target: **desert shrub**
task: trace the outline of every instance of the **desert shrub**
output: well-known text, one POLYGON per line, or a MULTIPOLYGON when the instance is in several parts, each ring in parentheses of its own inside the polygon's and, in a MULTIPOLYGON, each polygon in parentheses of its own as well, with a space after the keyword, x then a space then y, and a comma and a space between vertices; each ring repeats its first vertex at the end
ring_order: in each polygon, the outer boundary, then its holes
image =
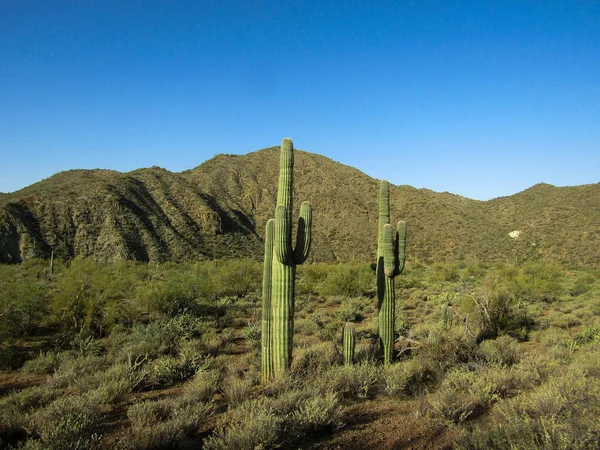
POLYGON ((325 370, 337 361, 338 357, 329 344, 321 343, 308 348, 299 347, 294 349, 294 357, 292 361, 292 373, 299 378, 304 378, 313 376, 324 371, 325 370))
POLYGON ((26 361, 21 369, 23 372, 28 373, 40 375, 45 374, 50 374, 54 372, 58 367, 60 363, 59 357, 57 353, 52 351, 46 352, 40 352, 39 356, 35 358, 26 361))
POLYGON ((276 447, 282 440, 282 429, 284 418, 274 413, 271 407, 271 399, 263 398, 248 400, 230 412, 217 426, 213 435, 204 441, 204 448, 211 450, 248 449, 255 449, 276 447))
POLYGON ((379 368, 369 361, 351 366, 333 366, 323 373, 311 384, 311 388, 322 395, 328 392, 333 392, 337 394, 342 398, 355 399, 363 399, 371 397, 377 393, 379 382, 379 368))
POLYGON ((119 323, 130 325, 135 320, 141 316, 137 303, 132 301, 136 287, 143 281, 144 274, 147 268, 142 264, 131 261, 124 261, 113 264, 106 264, 96 263, 86 259, 75 259, 72 264, 70 269, 63 272, 55 281, 56 294, 52 297, 51 308, 61 326, 79 332, 85 329, 90 330, 96 334, 103 334, 119 323))
POLYGON ((244 297, 251 293, 256 292, 260 289, 262 277, 262 268, 261 264, 250 259, 236 259, 219 262, 218 270, 211 272, 215 278, 215 291, 218 296, 227 296, 244 297))
POLYGON ((483 281, 482 287, 474 286, 470 287, 464 284, 465 294, 461 297, 462 301, 461 308, 464 313, 468 313, 469 322, 475 322, 478 332, 478 340, 494 338, 501 334, 511 334, 525 339, 533 322, 528 314, 527 305, 522 301, 521 290, 517 281, 518 271, 514 268, 506 268, 506 269, 489 272, 483 281))
POLYGON ((69 345, 71 350, 78 356, 97 356, 102 353, 102 349, 99 344, 97 340, 91 335, 86 336, 82 334, 77 334, 72 340, 69 345))
POLYGON ((11 442, 21 441, 27 437, 28 432, 31 428, 31 418, 35 411, 46 406, 58 396, 58 392, 48 388, 47 386, 35 386, 11 393, 0 399, 0 447, 7 448, 11 442))
POLYGON ((421 360, 417 358, 411 358, 384 368, 381 375, 383 392, 387 395, 391 396, 408 395, 417 395, 425 390, 426 388, 435 378, 434 374, 424 366, 421 360))
POLYGON ((491 366, 486 366, 473 370, 458 368, 450 371, 443 380, 438 390, 427 398, 428 409, 432 417, 442 423, 449 424, 457 424, 477 417, 488 409, 495 403, 502 399, 514 396, 523 389, 530 387, 530 382, 528 375, 522 371, 518 371, 503 367, 491 366))
POLYGON ((61 388, 66 387, 84 379, 90 375, 103 373, 109 364, 109 359, 105 356, 94 356, 78 357, 71 353, 63 352, 61 355, 61 361, 59 366, 53 375, 48 381, 51 386, 55 388, 61 388))
POLYGON ((586 293, 590 291, 591 287, 589 284, 578 280, 568 289, 568 294, 573 297, 576 297, 586 293))
POLYGON ((232 328, 226 328, 224 329, 223 329, 219 336, 219 337, 221 341, 221 345, 224 347, 230 347, 233 345, 236 338, 236 334, 234 329, 232 328))
POLYGON ((242 331, 242 336, 253 348, 259 345, 261 337, 261 322, 256 320, 250 322, 246 325, 242 331))
POLYGON ((172 354, 175 352, 179 339, 178 328, 169 324, 169 321, 163 321, 157 320, 147 324, 137 323, 133 325, 130 329, 125 329, 119 328, 114 331, 107 342, 108 354, 119 362, 123 362, 130 358, 134 359, 147 358, 155 358, 161 355, 172 354))
POLYGON ((313 319, 305 318, 295 319, 294 329, 296 333, 309 336, 316 334, 319 330, 319 326, 315 322, 313 319))
POLYGON ((186 437, 194 435, 207 420, 214 414, 215 408, 213 404, 201 402, 186 396, 169 398, 153 401, 146 401, 135 404, 129 407, 127 415, 131 423, 131 427, 128 434, 120 441, 120 448, 135 449, 168 449, 181 447, 186 437))
POLYGON ((480 402, 471 392, 465 391, 461 391, 450 388, 442 387, 435 394, 428 397, 426 407, 428 415, 434 420, 444 425, 454 425, 459 424, 479 415, 483 410, 483 406, 480 402))
POLYGON ((336 314, 339 320, 343 322, 357 322, 361 319, 361 315, 364 310, 364 305, 361 299, 353 298, 344 298, 336 314))
POLYGON ((170 336, 177 336, 181 339, 186 340, 190 340, 199 336, 200 336, 207 326, 210 326, 205 320, 189 314, 185 313, 167 319, 162 324, 165 333, 170 336))
POLYGON ((339 429, 342 425, 342 410, 337 393, 329 392, 321 396, 312 396, 304 399, 293 413, 291 418, 293 431, 301 437, 306 434, 311 434, 326 429, 339 429))
POLYGON ((205 357, 197 353, 190 352, 181 353, 176 357, 167 355, 157 358, 151 365, 150 382, 155 386, 169 386, 188 379, 194 375, 200 368, 204 369, 209 363, 205 357))
POLYGON ((317 294, 319 284, 323 282, 327 277, 328 266, 324 264, 305 264, 298 267, 298 281, 296 286, 296 290, 299 295, 306 294, 317 294))
POLYGON ((315 287, 318 294, 327 296, 334 295, 339 295, 347 297, 359 297, 367 294, 373 290, 375 281, 372 272, 367 265, 356 265, 347 264, 343 265, 333 265, 328 267, 327 276, 315 287))
POLYGON ((43 445, 43 448, 60 450, 67 449, 86 449, 97 448, 101 438, 99 425, 100 411, 97 404, 87 396, 77 396, 75 397, 65 397, 58 399, 36 414, 32 420, 35 433, 43 445))
POLYGON ((440 264, 433 267, 433 271, 428 274, 428 279, 430 283, 434 283, 452 282, 460 280, 460 270, 457 264, 447 263, 449 264, 440 264))
POLYGON ((232 373, 224 379, 222 385, 222 390, 225 397, 230 405, 238 405, 242 403, 246 400, 255 380, 254 380, 249 377, 241 377, 232 373))
POLYGON ((516 448, 539 449, 581 449, 596 448, 600 431, 600 424, 597 420, 597 416, 600 411, 598 380, 587 378, 584 373, 577 369, 570 369, 565 373, 553 376, 533 391, 505 401, 498 405, 499 420, 491 426, 479 427, 472 432, 464 434, 456 443, 456 447, 462 449, 493 449, 516 448))
POLYGON ((331 391, 321 391, 310 386, 299 386, 295 389, 288 388, 279 391, 280 395, 274 398, 264 396, 257 399, 246 400, 238 407, 230 410, 221 420, 215 430, 215 434, 204 441, 204 448, 213 449, 225 449, 236 448, 245 449, 282 447, 287 448, 296 448, 301 445, 307 435, 326 430, 333 430, 342 426, 342 412, 339 395, 331 391))
POLYGON ((556 300, 562 293, 562 287, 561 280, 564 275, 563 270, 558 266, 552 263, 541 261, 527 261, 520 269, 517 281, 522 297, 534 301, 539 300, 548 302, 556 300))
POLYGON ((34 331, 44 317, 47 311, 46 290, 46 286, 39 282, 34 281, 17 273, 17 268, 10 268, 12 276, 0 278, 0 284, 3 286, 0 290, 0 342, 5 339, 19 337, 34 331))
POLYGON ((488 364, 493 364, 507 367, 519 362, 523 353, 517 340, 509 336, 505 335, 493 340, 489 340, 482 342, 479 346, 484 358, 488 364))
POLYGON ((182 391, 182 396, 186 398, 192 399, 197 402, 209 403, 212 399, 217 390, 218 384, 218 375, 216 371, 210 370, 201 370, 195 374, 193 378, 184 385, 182 391))
POLYGON ((157 279, 143 285, 139 285, 136 290, 136 303, 154 315, 159 317, 163 316, 172 317, 186 313, 196 315, 202 315, 202 311, 199 306, 196 300, 198 295, 196 281, 192 275, 188 273, 175 273, 173 277, 166 280, 157 279))
POLYGON ((105 371, 98 374, 95 380, 85 379, 83 382, 84 386, 90 388, 94 387, 94 389, 90 394, 100 402, 108 404, 117 402, 123 400, 129 393, 145 384, 149 376, 149 368, 145 361, 134 361, 130 359, 126 362, 116 364, 110 367, 105 371))
POLYGON ((311 314, 315 311, 317 306, 317 302, 314 296, 310 295, 307 296, 297 295, 295 303, 295 311, 300 313, 305 312, 303 313, 311 314))
POLYGON ((0 370, 14 370, 19 368, 23 364, 25 359, 24 355, 20 352, 18 347, 11 341, 0 344, 0 370))
POLYGON ((467 364, 481 360, 481 351, 474 336, 467 334, 459 328, 455 327, 445 332, 441 332, 436 329, 429 329, 426 327, 416 327, 411 330, 410 338, 427 344, 421 351, 417 351, 417 355, 421 360, 424 366, 429 368, 432 372, 443 372, 450 368, 460 364, 467 364), (435 336, 438 339, 431 339, 435 336))

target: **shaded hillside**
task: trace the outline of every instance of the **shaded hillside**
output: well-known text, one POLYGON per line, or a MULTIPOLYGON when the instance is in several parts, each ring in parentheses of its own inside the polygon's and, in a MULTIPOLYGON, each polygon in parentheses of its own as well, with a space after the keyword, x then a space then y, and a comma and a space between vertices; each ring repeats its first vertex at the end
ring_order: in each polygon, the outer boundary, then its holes
MULTIPOLYGON (((241 156, 219 155, 192 170, 175 174, 159 168, 141 169, 127 173, 103 170, 63 172, 12 194, 0 196, 0 260, 11 261, 37 256, 47 257, 52 249, 61 257, 88 256, 106 260, 125 258, 155 261, 184 260, 235 255, 261 257, 264 225, 274 213, 279 162, 278 146, 241 156)), ((405 219, 409 226, 409 258, 418 262, 473 260, 498 260, 511 261, 542 255, 565 263, 599 264, 600 184, 558 188, 548 185, 537 185, 521 193, 484 202, 407 186, 392 186, 390 194, 392 220, 405 219), (512 231, 519 231, 517 238, 508 237, 512 231)), ((371 261, 376 247, 378 181, 353 168, 312 153, 295 151, 295 215, 302 200, 311 201, 314 213, 312 261, 371 261)))
POLYGON ((48 257, 52 249, 60 258, 92 256, 102 260, 131 259, 158 261, 195 259, 204 256, 227 256, 238 247, 249 256, 260 249, 260 240, 253 233, 251 224, 239 219, 232 211, 224 210, 215 199, 201 191, 184 177, 159 168, 137 170, 126 174, 99 170, 64 172, 0 199, 0 258, 4 261, 18 261, 23 258, 48 257))

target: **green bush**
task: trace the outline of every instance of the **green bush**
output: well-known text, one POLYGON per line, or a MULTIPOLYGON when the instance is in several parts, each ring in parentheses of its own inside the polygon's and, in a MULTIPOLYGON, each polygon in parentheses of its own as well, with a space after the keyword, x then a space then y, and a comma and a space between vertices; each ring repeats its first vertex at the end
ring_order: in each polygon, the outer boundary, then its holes
POLYGON ((38 357, 28 360, 24 364, 21 370, 24 372, 38 375, 49 374, 53 373, 58 367, 60 363, 59 355, 52 351, 50 351, 45 353, 41 352, 38 357))
POLYGON ((47 295, 45 283, 40 282, 29 279, 21 274, 17 273, 17 268, 11 268, 10 272, 12 276, 5 279, 3 275, 0 279, 1 288, 0 291, 0 342, 5 339, 19 337, 35 331, 47 313, 47 295))
POLYGON ((229 405, 235 406, 241 404, 246 400, 255 380, 248 377, 242 377, 235 375, 230 375, 224 379, 222 386, 223 393, 229 405))
POLYGON ((364 309, 364 305, 361 298, 344 298, 336 314, 339 320, 343 322, 358 322, 362 318, 361 314, 363 313, 364 309))
POLYGON ((203 447, 208 450, 250 449, 275 448, 283 439, 282 432, 284 417, 276 414, 271 407, 272 400, 263 397, 258 399, 248 400, 232 411, 217 426, 213 435, 204 441, 203 447))
POLYGON ((306 434, 311 434, 325 429, 334 430, 339 428, 343 425, 342 418, 342 410, 337 393, 329 392, 322 396, 309 397, 305 399, 299 404, 298 409, 294 411, 292 416, 293 428, 297 434, 301 437, 306 434))
POLYGON ((101 438, 99 422, 100 418, 100 411, 97 404, 90 398, 83 396, 59 398, 44 409, 35 414, 33 421, 33 427, 42 444, 43 448, 60 450, 69 449, 77 449, 86 450, 98 447, 101 438))
POLYGON ((570 369, 565 373, 556 375, 533 391, 503 402, 498 405, 499 419, 493 424, 478 427, 471 433, 465 433, 456 443, 456 448, 468 450, 517 448, 538 449, 574 449, 581 450, 597 447, 600 425, 597 419, 600 412, 599 387, 596 379, 587 378, 585 373, 575 369, 570 369))
POLYGON ((211 403, 205 403, 192 399, 187 396, 169 398, 153 401, 146 401, 130 406, 126 413, 132 425, 128 433, 121 441, 119 447, 129 449, 162 449, 179 448, 184 443, 184 439, 197 433, 202 425, 206 423, 215 412, 215 406, 211 403))
POLYGON ((422 393, 433 380, 432 374, 423 364, 419 358, 411 358, 395 364, 387 366, 383 369, 381 377, 382 377, 383 391, 387 396, 416 395, 422 393))
POLYGON ((24 362, 24 355, 20 352, 18 347, 14 343, 10 342, 6 342, 0 345, 0 370, 14 370, 19 368, 24 362))
POLYGON ((509 336, 505 335, 493 340, 488 340, 483 342, 479 345, 484 357, 488 364, 493 364, 507 367, 519 362, 523 354, 523 352, 517 340, 509 336))
POLYGON ((316 293, 324 296, 337 295, 348 297, 358 297, 366 295, 373 291, 375 280, 372 272, 367 265, 356 265, 346 264, 344 265, 333 265, 328 267, 326 278, 321 281, 316 287, 316 293))

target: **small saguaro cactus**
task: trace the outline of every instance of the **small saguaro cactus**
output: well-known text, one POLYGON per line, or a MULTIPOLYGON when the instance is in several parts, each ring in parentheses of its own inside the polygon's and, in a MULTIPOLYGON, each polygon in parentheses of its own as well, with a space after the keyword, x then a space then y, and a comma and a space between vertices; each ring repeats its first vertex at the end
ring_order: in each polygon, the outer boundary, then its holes
POLYGON ((442 326, 444 330, 448 330, 452 325, 453 319, 453 311, 452 307, 447 304, 443 304, 440 309, 441 315, 442 326))
POLYGON ((383 354, 384 364, 392 363, 395 337, 395 293, 394 278, 401 273, 404 267, 406 239, 406 223, 402 221, 398 222, 395 233, 390 224, 389 201, 389 183, 384 180, 380 183, 379 196, 379 227, 376 272, 377 280, 378 316, 378 326, 380 346, 383 354))
POLYGON ((343 353, 344 365, 349 366, 354 364, 355 345, 356 337, 356 333, 354 325, 350 323, 346 323, 343 330, 343 353))
MULTIPOLYGON (((263 321, 265 320, 264 310, 268 309, 270 314, 265 315, 270 324, 263 322, 263 379, 265 381, 273 376, 277 378, 290 370, 292 356, 294 319, 294 298, 296 265, 304 262, 308 256, 311 240, 312 209, 308 202, 302 203, 296 236, 296 246, 292 247, 293 172, 294 161, 292 140, 285 138, 281 145, 279 183, 273 230, 273 238, 271 262, 271 274, 267 273, 266 266, 263 278, 263 321), (268 301, 271 305, 265 305, 265 291, 268 291, 268 301), (268 290, 265 285, 270 282, 271 286, 268 290)), ((265 252, 270 252, 266 245, 265 252)))
POLYGON ((54 253, 52 250, 51 254, 50 263, 50 275, 53 275, 54 271, 54 253))

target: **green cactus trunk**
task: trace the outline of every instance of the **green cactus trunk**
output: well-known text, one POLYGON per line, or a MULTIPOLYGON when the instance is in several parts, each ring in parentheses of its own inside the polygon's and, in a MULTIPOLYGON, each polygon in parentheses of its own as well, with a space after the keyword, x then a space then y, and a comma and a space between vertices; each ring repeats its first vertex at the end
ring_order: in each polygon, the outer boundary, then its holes
POLYGON ((377 280, 378 314, 379 342, 385 365, 389 364, 393 361, 395 336, 395 288, 394 277, 402 272, 405 260, 406 226, 405 222, 398 222, 395 234, 390 224, 389 201, 389 185, 387 181, 383 180, 380 185, 379 196, 379 227, 376 272, 377 280))
POLYGON ((53 275, 54 271, 54 253, 52 250, 51 254, 50 263, 50 275, 53 275))
POLYGON ((352 366, 354 363, 355 345, 356 335, 355 328, 351 323, 346 323, 343 332, 343 353, 344 365, 348 366, 352 366))
MULTIPOLYGON (((294 318, 294 300, 296 265, 304 262, 308 256, 311 240, 311 233, 312 211, 309 203, 305 202, 301 205, 295 248, 292 244, 292 224, 291 214, 293 206, 293 145, 291 139, 284 139, 281 146, 280 169, 277 203, 275 214, 271 276, 270 305, 270 344, 270 350, 263 349, 263 375, 267 372, 269 363, 264 361, 271 361, 273 376, 277 378, 288 372, 291 366, 293 342, 294 318)), ((263 304, 263 309, 268 307, 263 304)))
POLYGON ((274 241, 274 227, 275 223, 274 219, 270 219, 266 224, 265 241, 265 246, 262 293, 262 331, 261 335, 262 345, 262 382, 268 382, 272 377, 273 370, 272 349, 272 310, 271 306, 272 292, 272 269, 274 241))

